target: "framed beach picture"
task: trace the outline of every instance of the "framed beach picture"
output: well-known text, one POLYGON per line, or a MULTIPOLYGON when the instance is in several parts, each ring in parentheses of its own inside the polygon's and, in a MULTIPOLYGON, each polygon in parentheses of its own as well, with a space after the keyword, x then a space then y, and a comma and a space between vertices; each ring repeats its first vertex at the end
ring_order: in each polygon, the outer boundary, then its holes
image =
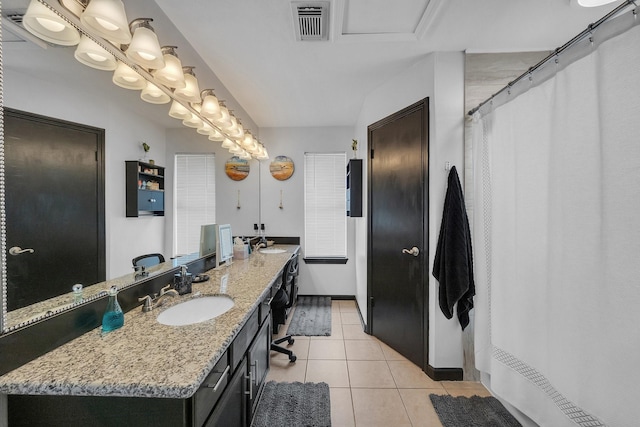
POLYGON ((270 172, 273 177, 278 180, 283 181, 289 179, 293 175, 294 171, 294 163, 292 159, 286 156, 276 156, 274 160, 270 163, 270 172))
POLYGON ((245 179, 249 174, 250 170, 250 166, 247 160, 239 158, 238 156, 234 156, 225 162, 225 171, 228 177, 235 181, 240 181, 245 179))

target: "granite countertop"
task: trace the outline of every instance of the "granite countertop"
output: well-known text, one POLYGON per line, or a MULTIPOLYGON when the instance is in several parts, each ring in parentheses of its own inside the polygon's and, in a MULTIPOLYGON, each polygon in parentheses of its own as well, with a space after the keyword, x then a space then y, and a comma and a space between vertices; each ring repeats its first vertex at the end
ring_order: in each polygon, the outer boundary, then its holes
POLYGON ((233 261, 232 265, 205 272, 210 276, 210 281, 193 284, 193 293, 167 299, 164 305, 148 313, 136 308, 126 313, 124 327, 103 336, 97 328, 54 350, 0 377, 0 393, 11 394, 119 396, 142 397, 187 398, 193 395, 263 298, 291 255, 298 249, 298 245, 275 245, 287 252, 267 254, 253 252, 248 259, 233 261), (187 299, 216 294, 226 294, 234 300, 234 306, 227 312, 212 320, 185 326, 168 326, 158 323, 156 317, 164 310, 187 299), (226 290, 221 288, 221 280, 226 275, 226 290))

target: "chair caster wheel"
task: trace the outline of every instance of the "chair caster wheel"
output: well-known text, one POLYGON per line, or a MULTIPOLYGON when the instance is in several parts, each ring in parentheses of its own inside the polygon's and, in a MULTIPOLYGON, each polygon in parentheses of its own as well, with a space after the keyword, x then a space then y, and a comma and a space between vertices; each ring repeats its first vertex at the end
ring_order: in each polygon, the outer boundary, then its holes
POLYGON ((289 346, 290 345, 294 344, 295 340, 292 338, 291 337, 288 341, 289 346))
POLYGON ((296 362, 295 361, 297 360, 297 356, 293 355, 291 355, 290 357, 289 355, 290 363, 296 362))

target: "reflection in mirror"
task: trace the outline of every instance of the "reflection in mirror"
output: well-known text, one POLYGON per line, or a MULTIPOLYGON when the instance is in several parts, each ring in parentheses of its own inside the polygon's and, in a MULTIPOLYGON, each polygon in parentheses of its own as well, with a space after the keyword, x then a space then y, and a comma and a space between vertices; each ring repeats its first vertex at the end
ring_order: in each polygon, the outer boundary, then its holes
MULTIPOLYGON (((74 57, 76 47, 54 45, 35 38, 21 26, 21 20, 31 0, 3 0, 2 5, 2 67, 4 86, 3 98, 5 107, 104 130, 105 162, 104 227, 106 254, 102 256, 106 273, 94 279, 69 276, 58 291, 29 301, 15 302, 10 292, 6 292, 7 277, 17 273, 7 266, 7 244, 4 226, 1 234, 2 298, 0 332, 9 332, 34 319, 39 319, 85 302, 89 298, 101 298, 100 294, 111 286, 103 278, 120 278, 126 285, 136 280, 130 259, 141 254, 166 250, 171 243, 166 233, 171 229, 163 218, 124 219, 125 161, 146 158, 141 148, 143 140, 150 142, 152 158, 163 165, 165 157, 175 154, 167 145, 167 130, 184 129, 182 122, 168 115, 170 104, 156 105, 141 101, 140 91, 123 89, 113 84, 113 72, 97 70, 77 61, 74 57), (83 285, 83 302, 75 302, 72 287, 79 282, 83 285)), ((129 1, 125 6, 130 20, 142 16, 151 16, 159 40, 164 44, 180 46, 179 54, 184 66, 198 66, 198 78, 205 74, 210 81, 205 87, 214 87, 235 111, 243 110, 175 28, 155 2, 129 1)), ((60 270, 79 271, 73 263, 64 259, 53 263, 36 277, 32 277, 26 286, 37 288, 38 283, 47 281, 60 270)), ((220 140, 198 135, 193 149, 214 151, 211 142, 220 140)), ((263 146, 253 137, 241 139, 247 150, 261 148, 261 155, 267 156, 263 146)), ((11 243, 17 253, 24 249, 34 249, 26 242, 11 243)), ((234 136, 217 128, 222 135, 240 142, 239 131, 234 127, 234 136)), ((34 0, 57 9, 61 7, 57 0, 34 0)), ((59 226, 50 223, 40 229, 44 236, 59 226)), ((0 211, 4 206, 4 182, 0 182, 0 211)), ((81 237, 76 236, 64 243, 72 248, 81 237)), ((140 75, 153 80, 153 76, 143 69, 139 69, 140 75)), ((122 62, 125 53, 112 52, 122 62)), ((186 102, 187 111, 196 112, 186 102)), ((72 197, 67 204, 72 205, 77 198, 72 197)), ((30 252, 22 252, 24 262, 30 252)), ((102 46, 111 52, 116 47, 102 46)), ((255 125, 250 118, 243 123, 255 125)), ((174 267, 168 262, 166 268, 174 267)))
MULTIPOLYGON (((87 67, 74 59, 75 46, 65 47, 45 43, 24 30, 20 22, 30 0, 4 0, 2 4, 3 49, 2 66, 4 86, 3 100, 6 107, 18 108, 5 118, 4 149, 0 151, 2 166, 9 175, 2 173, 1 195, 9 194, 2 218, 8 228, 2 227, 2 316, 0 331, 7 332, 101 296, 113 281, 104 282, 106 277, 120 277, 115 281, 122 286, 132 284, 136 279, 131 260, 136 253, 119 262, 119 267, 109 269, 105 252, 105 196, 105 167, 104 128, 111 152, 121 151, 123 128, 135 128, 146 137, 156 137, 148 128, 157 129, 159 125, 138 125, 136 121, 150 120, 156 123, 167 122, 166 111, 149 108, 140 100, 138 92, 120 90, 113 85, 110 74, 87 67), (50 140, 54 135, 65 142, 87 136, 91 141, 62 149, 50 140), (37 128, 18 110, 34 112, 37 123, 44 126, 37 135, 37 128), (83 284, 82 300, 72 293, 74 284, 83 284), (133 105, 128 111, 112 111, 114 104, 133 105), (84 220, 73 215, 90 208, 84 220), (77 258, 82 253, 93 253, 87 258, 77 258), (49 117, 63 118, 58 123, 49 117)), ((147 228, 149 248, 162 249, 163 224, 159 223, 152 229, 147 228)), ((169 263, 164 267, 149 269, 150 277, 173 266, 169 263)), ((136 151, 124 156, 135 158, 139 156, 136 151)), ((118 186, 118 179, 109 179, 113 186, 118 186)), ((139 248, 142 253, 148 248, 139 248)))

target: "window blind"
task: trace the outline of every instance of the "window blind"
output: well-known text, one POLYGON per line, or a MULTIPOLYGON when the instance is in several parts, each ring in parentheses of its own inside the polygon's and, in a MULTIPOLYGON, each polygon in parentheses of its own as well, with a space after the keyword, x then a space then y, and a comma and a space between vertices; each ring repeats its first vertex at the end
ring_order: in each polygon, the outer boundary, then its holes
POLYGON ((200 226, 206 224, 215 223, 215 157, 213 153, 205 154, 176 154, 175 159, 174 220, 174 255, 182 255, 197 252, 199 248, 200 226))
POLYGON ((346 241, 346 153, 305 153, 304 168, 304 219, 305 227, 304 244, 305 258, 334 258, 347 256, 346 241))

